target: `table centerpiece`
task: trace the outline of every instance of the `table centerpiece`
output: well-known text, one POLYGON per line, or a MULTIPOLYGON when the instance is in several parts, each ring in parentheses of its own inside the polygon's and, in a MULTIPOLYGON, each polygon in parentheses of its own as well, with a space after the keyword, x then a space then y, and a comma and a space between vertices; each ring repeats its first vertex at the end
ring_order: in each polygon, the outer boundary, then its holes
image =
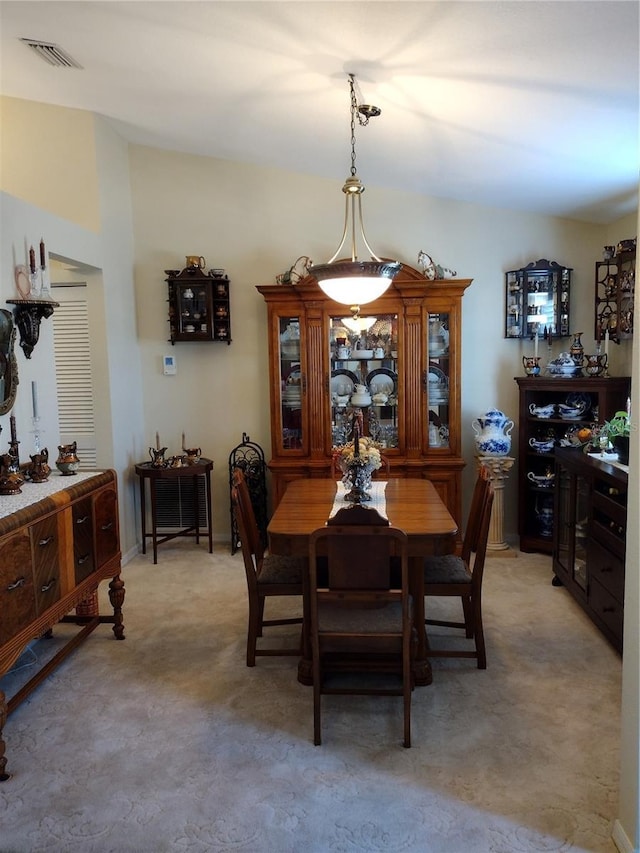
POLYGON ((373 471, 380 468, 382 463, 379 448, 375 441, 368 437, 360 437, 357 423, 354 428, 354 440, 335 449, 336 463, 343 474, 342 482, 349 490, 345 495, 345 500, 354 503, 358 503, 371 500, 371 496, 367 491, 371 484, 371 478, 373 471))

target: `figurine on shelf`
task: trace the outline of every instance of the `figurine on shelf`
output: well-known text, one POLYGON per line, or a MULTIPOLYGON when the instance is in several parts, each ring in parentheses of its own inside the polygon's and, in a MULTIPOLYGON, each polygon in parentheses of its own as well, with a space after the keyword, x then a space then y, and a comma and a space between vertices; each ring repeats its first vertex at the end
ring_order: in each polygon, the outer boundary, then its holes
POLYGON ((428 280, 443 279, 449 279, 458 276, 456 271, 436 263, 429 254, 421 250, 418 255, 418 265, 422 270, 423 274, 428 280))

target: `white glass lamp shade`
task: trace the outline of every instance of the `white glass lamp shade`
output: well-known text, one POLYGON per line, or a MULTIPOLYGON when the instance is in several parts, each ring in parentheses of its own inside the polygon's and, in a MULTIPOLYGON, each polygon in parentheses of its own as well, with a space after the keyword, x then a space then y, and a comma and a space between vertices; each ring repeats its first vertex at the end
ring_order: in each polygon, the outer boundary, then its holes
POLYGON ((337 262, 314 266, 311 271, 318 282, 319 286, 328 297, 336 302, 349 305, 360 305, 369 303, 380 297, 388 288, 401 266, 400 262, 368 261, 351 261, 337 262))

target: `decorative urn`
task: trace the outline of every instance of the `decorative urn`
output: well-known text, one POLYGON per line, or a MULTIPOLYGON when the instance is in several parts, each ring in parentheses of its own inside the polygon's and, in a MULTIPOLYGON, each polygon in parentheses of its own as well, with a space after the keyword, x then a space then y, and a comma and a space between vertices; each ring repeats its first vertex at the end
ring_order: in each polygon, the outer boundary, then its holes
POLYGON ((514 424, 502 411, 495 409, 489 409, 483 416, 479 417, 471 423, 475 431, 475 441, 478 454, 482 456, 499 456, 508 455, 511 448, 511 434, 514 424))

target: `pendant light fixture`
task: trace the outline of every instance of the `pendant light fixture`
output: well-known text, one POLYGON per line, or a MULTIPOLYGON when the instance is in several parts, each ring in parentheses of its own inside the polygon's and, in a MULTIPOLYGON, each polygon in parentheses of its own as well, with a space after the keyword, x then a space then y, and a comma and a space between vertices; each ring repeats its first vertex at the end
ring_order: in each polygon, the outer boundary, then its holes
POLYGON ((362 214, 361 196, 365 188, 357 176, 356 165, 355 132, 356 118, 361 126, 368 124, 369 118, 380 115, 380 109, 374 106, 357 103, 355 92, 355 76, 349 73, 350 98, 351 170, 342 190, 345 195, 345 216, 343 234, 337 250, 327 263, 310 266, 309 273, 315 277, 324 293, 338 303, 350 305, 353 313, 357 316, 360 305, 373 301, 384 293, 400 270, 402 265, 396 261, 384 261, 373 252, 365 235, 362 214), (337 260, 349 238, 351 247, 351 260, 337 260), (358 242, 362 243, 370 255, 369 261, 358 258, 358 242))

